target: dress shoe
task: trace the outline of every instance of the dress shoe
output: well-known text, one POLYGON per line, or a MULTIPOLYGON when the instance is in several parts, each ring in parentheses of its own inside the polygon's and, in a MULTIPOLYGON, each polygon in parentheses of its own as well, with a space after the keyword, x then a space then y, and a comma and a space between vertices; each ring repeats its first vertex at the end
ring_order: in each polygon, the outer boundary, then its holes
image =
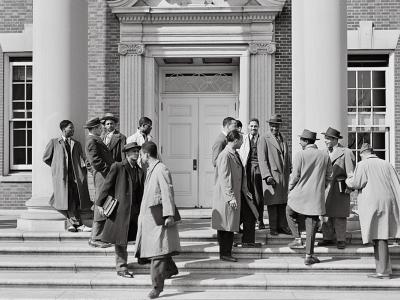
POLYGON ((279 234, 277 230, 270 229, 270 235, 275 236, 277 236, 279 234))
POLYGON ((149 298, 152 299, 158 298, 160 294, 162 291, 162 290, 154 288, 153 288, 148 295, 149 298))
POLYGON ((345 249, 346 245, 345 241, 338 241, 337 244, 337 249, 345 249))
POLYGON ((124 271, 117 271, 117 275, 123 277, 129 278, 133 278, 134 277, 133 274, 134 273, 132 273, 127 270, 122 270, 124 271))
POLYGON ((82 226, 77 227, 77 230, 80 232, 91 232, 92 230, 92 228, 85 225, 80 225, 82 226))
POLYGON ((316 263, 320 263, 320 261, 317 257, 311 256, 310 257, 306 257, 304 261, 304 264, 307 265, 311 265, 316 263))
POLYGON ((286 227, 282 227, 284 228, 280 228, 278 231, 278 233, 282 233, 288 235, 292 235, 292 233, 290 229, 286 227))
POLYGON ((292 249, 304 249, 305 247, 306 246, 302 243, 301 239, 300 241, 295 239, 296 240, 294 240, 288 244, 288 247, 292 249))
POLYGON ((112 246, 112 244, 103 242, 102 241, 92 240, 90 239, 88 242, 89 246, 97 248, 107 248, 112 246))
POLYGON ((391 274, 384 274, 378 273, 374 273, 372 274, 367 274, 368 279, 369 278, 380 279, 391 279, 391 274))
POLYGON ((172 271, 165 276, 166 279, 168 279, 172 277, 173 276, 177 275, 179 273, 178 269, 176 269, 172 271))
POLYGON ((71 225, 71 227, 70 225, 67 229, 68 232, 77 232, 78 231, 76 227, 71 225))
POLYGON ((330 246, 334 245, 334 242, 331 240, 324 240, 319 242, 318 241, 317 246, 330 246))
POLYGON ((261 230, 265 229, 265 224, 263 222, 259 222, 258 225, 258 229, 261 230))
POLYGON ((238 259, 232 256, 220 256, 220 260, 232 262, 237 262, 238 260, 238 259))

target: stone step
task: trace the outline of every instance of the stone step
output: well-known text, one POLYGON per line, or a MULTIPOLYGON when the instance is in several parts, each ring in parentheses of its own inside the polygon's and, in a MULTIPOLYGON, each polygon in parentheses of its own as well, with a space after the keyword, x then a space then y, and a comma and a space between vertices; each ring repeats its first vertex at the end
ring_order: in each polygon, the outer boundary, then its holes
MULTIPOLYGON (((304 266, 304 255, 299 256, 277 257, 270 257, 259 259, 255 259, 241 258, 237 263, 223 261, 219 260, 219 256, 211 256, 207 258, 196 259, 177 256, 173 258, 181 271, 214 274, 230 273, 241 274, 251 274, 263 272, 339 272, 373 272, 375 269, 375 264, 372 257, 342 257, 328 256, 320 257, 321 263, 310 266, 304 266)), ((114 256, 80 256, 64 257, 56 255, 38 255, 34 256, 26 255, 2 255, 0 258, 0 270, 23 271, 55 271, 60 272, 115 271, 115 260, 114 256)), ((140 265, 136 263, 129 263, 129 268, 136 274, 148 274, 149 265, 140 265)), ((393 271, 400 271, 400 258, 394 258, 392 262, 393 271)), ((134 257, 129 257, 127 261, 136 261, 134 257)))
MULTIPOLYGON (((248 289, 255 290, 278 289, 304 289, 327 290, 400 290, 400 276, 397 276, 390 280, 380 280, 367 278, 365 273, 306 273, 302 272, 298 273, 278 273, 234 274, 205 274, 190 272, 180 272, 179 275, 165 281, 165 289, 173 288, 180 289, 195 289, 199 290, 222 289, 248 289)), ((0 287, 3 288, 13 287, 18 288, 63 288, 68 289, 85 288, 89 289, 134 288, 141 288, 150 287, 151 281, 148 274, 138 274, 133 278, 123 278, 116 275, 115 272, 86 272, 68 273, 68 277, 64 272, 51 272, 29 271, 20 272, 19 271, 0 271, 0 287)))
MULTIPOLYGON (((33 241, 35 242, 0 242, 0 255, 27 255, 52 254, 73 256, 77 255, 114 256, 114 247, 104 248, 95 248, 89 247, 86 241, 54 242, 33 241)), ((233 253, 239 258, 264 258, 272 256, 290 256, 303 255, 305 249, 294 250, 284 245, 271 244, 273 245, 264 245, 260 248, 241 248, 233 247, 233 253)), ((199 258, 219 255, 219 248, 217 242, 195 242, 185 241, 181 243, 182 247, 181 256, 184 257, 199 258)), ((373 256, 373 246, 349 245, 343 250, 339 250, 335 246, 329 247, 315 247, 315 254, 322 256, 373 256)), ((394 257, 400 256, 400 246, 396 244, 390 246, 391 255, 394 257)), ((131 256, 134 252, 134 245, 128 245, 128 251, 131 256)))

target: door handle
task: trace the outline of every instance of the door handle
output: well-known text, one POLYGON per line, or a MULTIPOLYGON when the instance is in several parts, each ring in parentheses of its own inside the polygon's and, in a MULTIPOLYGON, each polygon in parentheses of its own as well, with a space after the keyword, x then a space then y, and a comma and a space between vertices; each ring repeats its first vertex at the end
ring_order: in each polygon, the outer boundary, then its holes
POLYGON ((193 159, 193 170, 196 171, 198 166, 197 163, 197 159, 193 159))

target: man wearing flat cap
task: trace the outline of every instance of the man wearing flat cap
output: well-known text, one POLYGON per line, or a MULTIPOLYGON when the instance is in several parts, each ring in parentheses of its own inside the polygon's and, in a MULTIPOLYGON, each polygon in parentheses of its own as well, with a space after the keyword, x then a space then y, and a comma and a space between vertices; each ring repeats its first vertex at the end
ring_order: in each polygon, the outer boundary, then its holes
MULTIPOLYGON (((88 129, 89 133, 86 139, 85 151, 89 164, 90 169, 92 172, 94 180, 95 194, 95 198, 97 198, 101 190, 105 178, 108 173, 113 162, 112 154, 102 140, 100 136, 102 131, 102 125, 99 118, 97 117, 87 121, 84 128, 88 129)), ((93 247, 103 247, 101 248, 112 246, 109 244, 101 241, 101 236, 103 231, 106 218, 100 212, 97 206, 94 204, 94 215, 91 238, 89 241, 89 245, 93 247)))
POLYGON ((144 173, 137 163, 139 155, 140 147, 135 141, 124 146, 123 150, 127 157, 121 162, 112 163, 110 171, 107 175, 95 204, 103 211, 102 208, 109 195, 117 199, 118 204, 110 216, 106 220, 102 236, 102 241, 115 245, 116 263, 117 275, 125 277, 134 277, 128 270, 127 257, 127 242, 135 240, 138 226, 138 219, 143 192, 144 180, 144 173))
POLYGON ((339 131, 333 128, 329 127, 323 134, 325 138, 325 143, 327 147, 327 152, 330 157, 332 165, 331 183, 327 186, 326 193, 326 218, 322 225, 323 241, 319 242, 317 246, 328 246, 334 244, 334 238, 336 234, 336 244, 338 249, 344 249, 345 247, 347 217, 349 216, 350 210, 350 190, 346 188, 345 181, 349 175, 353 173, 355 165, 355 156, 351 150, 343 146, 338 142, 342 137, 339 131))
MULTIPOLYGON (((288 188, 289 176, 291 168, 291 159, 289 153, 288 145, 286 140, 280 132, 280 128, 283 121, 280 114, 273 114, 268 121, 271 130, 261 137, 257 147, 257 152, 259 168, 261 173, 263 190, 264 201, 267 206, 269 218, 270 235, 278 235, 279 233, 290 234, 286 218, 285 212, 288 194, 288 188)), ((261 219, 259 224, 262 226, 261 219)))
POLYGON ((319 150, 315 144, 316 137, 316 133, 305 129, 300 136, 300 144, 303 150, 295 154, 293 161, 293 170, 290 177, 289 188, 288 203, 286 209, 288 224, 295 239, 287 245, 293 249, 304 248, 299 229, 299 222, 301 214, 305 217, 306 233, 306 250, 305 265, 310 265, 320 262, 318 258, 314 256, 314 249, 315 237, 318 221, 320 216, 325 214, 325 189, 329 182, 332 168, 329 156, 326 151, 319 150))
POLYGON ((379 158, 374 154, 370 145, 365 143, 360 150, 361 162, 358 163, 353 174, 349 175, 346 183, 350 188, 358 190, 358 209, 363 243, 369 243, 373 242, 376 268, 376 273, 367 275, 369 277, 380 279, 387 279, 391 278, 392 269, 390 259, 388 245, 388 239, 395 238, 400 238, 400 181, 397 173, 392 165, 388 162, 379 158))
POLYGON ((116 129, 116 125, 118 122, 118 118, 111 113, 106 113, 101 119, 101 121, 104 126, 104 132, 102 133, 102 137, 103 141, 107 146, 112 153, 113 159, 116 162, 121 162, 125 157, 125 153, 123 152, 123 148, 126 143, 126 136, 121 133, 116 129))

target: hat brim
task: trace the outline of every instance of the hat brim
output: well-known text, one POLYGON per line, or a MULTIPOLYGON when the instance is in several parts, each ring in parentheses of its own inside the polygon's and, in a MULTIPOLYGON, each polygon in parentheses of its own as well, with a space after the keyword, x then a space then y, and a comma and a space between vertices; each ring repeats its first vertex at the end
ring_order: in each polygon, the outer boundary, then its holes
POLYGON ((122 152, 126 152, 132 149, 136 149, 140 150, 141 148, 141 146, 133 146, 122 150, 122 152))
POLYGON ((99 125, 101 124, 97 124, 95 125, 84 125, 83 128, 88 129, 94 128, 98 126, 99 125))
POLYGON ((319 138, 315 138, 315 139, 309 137, 301 136, 303 135, 299 135, 297 136, 304 139, 315 140, 321 140, 319 138))
POLYGON ((334 138, 338 139, 342 139, 343 137, 339 135, 340 136, 336 136, 325 133, 321 133, 322 135, 334 138))
POLYGON ((104 117, 100 119, 101 123, 105 123, 106 120, 111 120, 115 122, 116 123, 118 123, 119 119, 118 121, 118 118, 114 117, 104 117))
POLYGON ((272 121, 268 120, 267 122, 271 124, 281 124, 284 122, 282 121, 272 121))

